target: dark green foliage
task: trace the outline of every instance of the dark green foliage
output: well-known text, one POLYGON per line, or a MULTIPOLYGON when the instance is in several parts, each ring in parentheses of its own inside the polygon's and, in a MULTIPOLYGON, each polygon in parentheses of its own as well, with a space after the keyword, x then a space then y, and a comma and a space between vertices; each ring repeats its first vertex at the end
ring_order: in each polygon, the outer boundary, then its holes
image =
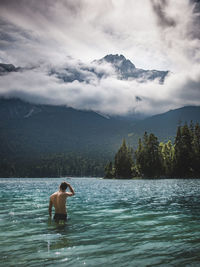
POLYGON ((119 143, 131 128, 129 122, 113 118, 108 118, 91 111, 81 111, 61 106, 36 105, 28 103, 15 99, 0 99, 0 177, 18 176, 35 177, 68 175, 75 176, 103 176, 105 163, 113 157, 119 143), (63 165, 66 167, 59 167, 63 165))
POLYGON ((142 143, 140 138, 138 148, 136 151, 136 162, 139 170, 142 176, 147 177, 159 177, 161 173, 162 167, 161 153, 160 150, 159 143, 156 136, 152 133, 149 135, 145 132, 143 139, 143 143, 142 143))
MULTIPOLYGON (((170 170, 168 173, 165 169, 165 174, 176 177, 186 178, 187 177, 200 177, 200 128, 198 123, 194 126, 192 122, 191 122, 189 127, 186 122, 183 126, 178 126, 174 146, 170 145, 170 150, 168 160, 170 163, 170 170)), ((166 158, 164 162, 166 165, 166 158)))
POLYGON ((164 175, 168 177, 173 177, 174 167, 174 147, 170 139, 167 143, 160 143, 161 156, 162 164, 162 170, 164 175))
POLYGON ((105 173, 104 177, 107 178, 113 178, 114 176, 114 171, 113 166, 111 160, 105 167, 105 173))
POLYGON ((195 126, 193 134, 193 153, 194 151, 193 164, 194 172, 195 176, 199 176, 200 174, 200 125, 197 123, 195 126))
POLYGON ((183 123, 186 122, 189 124, 192 119, 194 123, 194 124, 198 122, 200 123, 200 107, 194 106, 186 106, 188 107, 178 108, 180 109, 171 110, 165 113, 156 115, 153 116, 139 121, 133 125, 132 135, 131 133, 129 133, 129 137, 127 141, 136 148, 138 143, 138 139, 142 136, 145 131, 147 131, 150 133, 154 133, 158 138, 160 142, 168 142, 168 140, 171 140, 174 144, 178 122, 182 121, 183 123))
POLYGON ((178 178, 196 177, 200 178, 200 127, 198 123, 194 126, 192 122, 188 128, 188 125, 178 126, 174 146, 170 140, 166 143, 159 143, 157 137, 153 134, 148 135, 147 132, 144 133, 143 140, 139 139, 138 147, 135 153, 135 158, 136 162, 135 165, 130 152, 131 148, 127 148, 125 140, 116 155, 114 168, 115 172, 115 177, 125 178, 138 177, 137 176, 154 178, 163 177, 180 177, 178 178))
MULTIPOLYGON (((132 163, 130 172, 130 160, 127 161, 129 166, 125 168, 126 173, 125 176, 162 176, 170 177, 174 176, 181 177, 200 177, 200 129, 199 124, 193 125, 193 123, 188 127, 181 126, 177 133, 175 146, 172 143, 175 139, 175 131, 178 120, 187 121, 192 118, 195 123, 200 119, 200 107, 187 107, 172 111, 133 123, 133 121, 115 117, 105 117, 91 111, 80 111, 60 106, 37 105, 28 103, 15 99, 0 99, 0 176, 3 177, 39 177, 71 175, 72 176, 103 176, 105 164, 111 160, 116 152, 119 144, 124 137, 133 148, 137 150, 136 157, 129 147, 127 154, 131 155, 132 163), (158 146, 158 142, 154 135, 145 134, 144 139, 140 141, 137 149, 137 141, 147 128, 149 132, 154 132, 162 143, 158 146), (159 157, 161 157, 162 168, 160 168, 160 162, 159 157), (171 144, 166 143, 171 139, 171 144), (155 170, 151 167, 154 166, 155 170)), ((111 169, 107 168, 108 176, 115 176, 120 177, 123 166, 115 173, 115 164, 113 164, 111 169)))
POLYGON ((127 147, 125 140, 123 140, 123 142, 120 148, 116 154, 115 157, 114 165, 115 171, 115 177, 118 178, 129 178, 133 175, 132 174, 133 158, 131 149, 127 147))
POLYGON ((53 154, 48 156, 44 156, 40 158, 28 160, 20 159, 16 162, 12 161, 13 160, 5 159, 0 161, 0 173, 1 177, 52 177, 75 176, 85 177, 84 176, 102 177, 104 173, 103 171, 106 161, 98 158, 94 159, 85 155, 81 156, 82 155, 71 154, 67 155, 63 154, 53 154))
POLYGON ((177 130, 177 133, 175 141, 175 149, 174 164, 175 164, 174 168, 174 172, 175 176, 185 177, 190 176, 193 174, 192 162, 193 158, 193 154, 192 137, 192 133, 186 123, 183 127, 179 126, 177 130))

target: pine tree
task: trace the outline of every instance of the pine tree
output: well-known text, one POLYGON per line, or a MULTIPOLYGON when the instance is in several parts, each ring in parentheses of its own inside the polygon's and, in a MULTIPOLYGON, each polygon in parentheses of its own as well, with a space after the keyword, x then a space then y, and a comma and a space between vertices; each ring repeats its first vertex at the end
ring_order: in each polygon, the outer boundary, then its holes
POLYGON ((178 127, 175 141, 175 152, 174 161, 175 167, 174 172, 175 170, 175 175, 179 177, 187 177, 192 175, 193 174, 192 163, 193 152, 192 145, 192 138, 190 130, 187 124, 183 125, 185 126, 180 126, 178 127))
POLYGON ((145 163, 144 154, 144 146, 143 146, 141 138, 139 138, 138 145, 138 147, 135 153, 136 159, 136 163, 137 169, 139 174, 142 175, 142 173, 143 167, 145 163))
POLYGON ((115 177, 118 178, 131 178, 132 176, 132 172, 133 162, 132 153, 131 149, 127 147, 125 140, 123 140, 122 144, 115 156, 114 168, 115 170, 115 177))
POLYGON ((106 165, 105 170, 105 176, 103 177, 108 178, 113 178, 113 166, 111 161, 106 165))
POLYGON ((195 126, 194 130, 193 143, 193 152, 194 150, 193 158, 193 162, 194 172, 196 177, 200 177, 200 125, 197 123, 195 126))
POLYGON ((143 139, 143 145, 140 139, 139 142, 138 148, 136 152, 136 162, 140 171, 142 175, 142 176, 149 177, 156 177, 160 176, 162 170, 161 155, 159 144, 159 143, 156 136, 152 133, 148 136, 149 135, 145 132, 143 139))
POLYGON ((149 135, 148 146, 148 160, 149 170, 148 175, 151 177, 159 177, 162 171, 161 156, 159 144, 157 137, 153 134, 152 133, 149 135))
POLYGON ((170 139, 166 144, 160 143, 161 154, 162 162, 162 167, 163 173, 162 173, 164 176, 171 177, 173 176, 174 164, 174 147, 171 141, 170 139))

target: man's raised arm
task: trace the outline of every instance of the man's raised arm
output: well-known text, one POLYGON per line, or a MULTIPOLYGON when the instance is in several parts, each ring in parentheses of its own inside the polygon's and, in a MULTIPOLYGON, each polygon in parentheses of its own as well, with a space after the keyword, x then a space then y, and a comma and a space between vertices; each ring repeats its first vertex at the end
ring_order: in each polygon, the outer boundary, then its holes
POLYGON ((71 196, 75 195, 75 193, 72 187, 68 182, 67 184, 71 192, 67 192, 65 193, 69 196, 71 196))

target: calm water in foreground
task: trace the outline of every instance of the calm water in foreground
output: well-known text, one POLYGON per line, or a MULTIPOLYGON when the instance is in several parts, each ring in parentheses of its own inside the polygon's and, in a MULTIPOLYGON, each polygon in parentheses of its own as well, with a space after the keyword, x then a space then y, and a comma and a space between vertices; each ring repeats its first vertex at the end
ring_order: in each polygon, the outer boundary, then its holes
POLYGON ((56 191, 62 179, 0 179, 0 266, 56 266, 110 266, 200 266, 200 180, 107 180, 88 178, 72 178, 68 180, 76 191, 76 195, 68 200, 68 207, 69 221, 64 225, 58 225, 48 220, 48 205, 49 195, 56 191))

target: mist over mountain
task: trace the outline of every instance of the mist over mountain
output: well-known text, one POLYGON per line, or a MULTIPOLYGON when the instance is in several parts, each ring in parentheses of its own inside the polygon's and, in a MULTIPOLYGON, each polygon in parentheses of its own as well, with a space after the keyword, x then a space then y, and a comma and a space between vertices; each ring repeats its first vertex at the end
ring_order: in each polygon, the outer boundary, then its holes
POLYGON ((140 69, 136 68, 134 64, 130 60, 126 59, 123 55, 115 55, 109 54, 101 59, 93 61, 90 66, 85 65, 80 63, 80 64, 77 68, 69 65, 61 71, 57 70, 56 68, 52 68, 50 74, 55 74, 58 78, 63 80, 65 82, 72 82, 76 80, 80 82, 84 82, 89 83, 94 77, 98 79, 106 78, 114 75, 117 79, 124 80, 135 80, 138 82, 146 82, 158 79, 160 83, 163 83, 166 76, 168 75, 169 71, 147 70, 140 69), (107 63, 110 65, 106 68, 107 63))
MULTIPOLYGON (((65 82, 70 83, 74 81, 85 82, 87 83, 95 77, 99 79, 107 77, 110 75, 116 75, 116 79, 127 80, 136 80, 139 82, 145 82, 153 80, 158 79, 160 83, 164 82, 165 78, 169 73, 169 71, 147 70, 136 68, 134 64, 130 60, 126 59, 123 55, 114 55, 110 54, 98 60, 94 60, 91 64, 87 66, 87 65, 80 62, 78 66, 69 65, 66 61, 66 66, 61 69, 53 65, 49 71, 49 75, 54 75, 65 82), (109 64, 110 69, 105 68, 106 64, 109 64)), ((12 64, 6 64, 0 63, 0 74, 4 74, 12 72, 16 72, 24 69, 17 67, 12 64)))
POLYGON ((8 64, 0 63, 0 75, 7 74, 11 72, 14 72, 19 70, 21 68, 17 68, 12 64, 8 64))
POLYGON ((105 0, 97 1, 65 1, 28 1, 22 0, 16 1, 8 0, 0 1, 1 29, 0 62, 12 64, 13 66, 2 65, 0 69, 1 76, 0 83, 0 96, 9 98, 16 97, 35 104, 64 105, 75 109, 90 110, 103 114, 121 116, 134 113, 147 116, 161 113, 185 106, 200 106, 199 73, 200 44, 199 9, 199 1, 195 0, 184 1, 176 0, 172 1, 150 0, 144 5, 143 1, 109 1, 105 0), (19 65, 21 70, 16 70, 19 65))
POLYGON ((136 66, 129 60, 127 59, 122 55, 115 54, 117 55, 108 54, 110 55, 107 55, 103 58, 94 62, 99 63, 101 64, 105 62, 110 63, 111 65, 115 70, 119 79, 135 79, 139 82, 145 82, 153 80, 158 79, 160 83, 163 83, 166 76, 168 75, 169 71, 148 70, 145 70, 134 67, 136 66))
MULTIPOLYGON (((181 76, 175 75, 168 71, 152 70, 146 70, 138 68, 128 59, 122 55, 114 54, 110 54, 98 60, 95 60, 87 64, 68 57, 63 65, 43 64, 36 66, 16 67, 12 64, 0 64, 0 88, 1 86, 0 96, 10 98, 19 98, 28 102, 37 104, 62 105, 82 110, 91 110, 106 115, 116 116, 126 118, 142 118, 161 113, 177 107, 184 106, 185 101, 181 101, 186 97, 182 92, 188 88, 192 88, 196 92, 198 85, 198 80, 196 81, 195 76, 188 84, 184 84, 186 76, 181 76), (176 95, 175 86, 181 88, 177 91, 179 96, 176 95)), ((198 105, 198 97, 195 99, 192 94, 187 96, 187 105, 198 105)))
POLYGON ((0 64, 0 76, 1 74, 0 85, 1 89, 0 96, 10 98, 16 97, 29 102, 37 104, 64 105, 77 109, 86 110, 92 110, 107 115, 123 115, 125 117, 135 116, 135 118, 145 117, 147 112, 143 111, 149 104, 145 102, 149 99, 145 95, 149 95, 148 87, 153 88, 153 85, 162 87, 166 78, 169 73, 168 71, 148 70, 139 69, 129 60, 122 55, 114 55, 110 54, 98 60, 95 60, 88 64, 69 58, 68 57, 63 65, 43 64, 36 66, 16 67, 11 64, 0 64))

